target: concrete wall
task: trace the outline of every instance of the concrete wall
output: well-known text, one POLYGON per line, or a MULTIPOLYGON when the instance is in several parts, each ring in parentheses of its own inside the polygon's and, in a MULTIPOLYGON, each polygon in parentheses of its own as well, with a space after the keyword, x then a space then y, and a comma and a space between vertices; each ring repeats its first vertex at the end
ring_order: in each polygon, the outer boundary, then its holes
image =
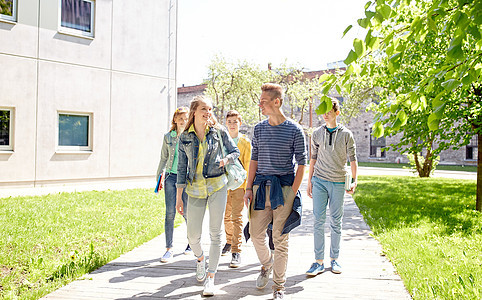
POLYGON ((88 38, 59 32, 59 0, 18 0, 17 22, 0 22, 0 107, 14 108, 14 151, 0 151, 0 187, 45 185, 65 182, 108 181, 132 178, 153 178, 157 167, 163 135, 168 129, 169 118, 176 105, 176 73, 177 0, 140 0, 135 3, 127 0, 95 0, 94 38, 88 38), (58 139, 58 111, 86 113, 92 116, 92 151, 61 151, 56 147, 58 139))

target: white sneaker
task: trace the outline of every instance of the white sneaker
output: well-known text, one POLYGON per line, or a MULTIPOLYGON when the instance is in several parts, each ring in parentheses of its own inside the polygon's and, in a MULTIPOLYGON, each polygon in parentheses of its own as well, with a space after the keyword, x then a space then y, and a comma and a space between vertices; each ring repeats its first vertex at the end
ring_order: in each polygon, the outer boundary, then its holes
POLYGON ((210 277, 208 276, 205 281, 204 284, 203 296, 213 296, 214 294, 215 288, 214 281, 214 277, 210 277))
POLYGON ((198 282, 203 282, 206 278, 206 258, 204 257, 202 261, 198 261, 197 259, 196 274, 196 278, 198 282))
POLYGON ((160 261, 163 263, 167 263, 167 262, 171 261, 171 260, 173 256, 173 251, 171 250, 167 250, 163 256, 162 256, 160 261))

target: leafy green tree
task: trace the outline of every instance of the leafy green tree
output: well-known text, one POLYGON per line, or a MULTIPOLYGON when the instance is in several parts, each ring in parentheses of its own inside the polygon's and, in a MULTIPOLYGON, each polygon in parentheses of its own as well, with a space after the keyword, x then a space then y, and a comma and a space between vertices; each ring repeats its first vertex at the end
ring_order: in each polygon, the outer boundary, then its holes
POLYGON ((249 63, 245 61, 240 61, 236 63, 229 62, 225 58, 217 56, 212 61, 208 68, 209 69, 208 78, 204 82, 207 86, 205 93, 213 99, 215 107, 214 113, 221 122, 228 110, 235 109, 242 115, 246 124, 252 125, 261 120, 261 115, 257 104, 259 100, 261 85, 270 80, 271 76, 267 70, 263 70, 258 66, 249 63))
POLYGON ((13 4, 12 0, 0 0, 0 14, 9 15, 7 16, 12 16, 13 12, 13 4))
MULTIPOLYGON (((434 158, 438 150, 450 147, 457 148, 467 144, 471 135, 476 134, 480 145, 482 141, 482 89, 481 85, 482 53, 481 25, 482 21, 482 2, 474 0, 429 0, 421 1, 399 0, 391 2, 383 0, 371 0, 365 6, 365 17, 358 20, 358 24, 368 30, 364 40, 355 39, 351 50, 345 61, 348 66, 343 76, 327 76, 323 78, 324 84, 349 93, 358 86, 354 77, 359 81, 369 77, 374 78, 375 87, 379 88, 377 94, 380 102, 372 107, 376 112, 373 134, 378 137, 399 132, 403 134, 408 149, 414 153, 419 153, 421 144, 434 158)), ((482 154, 479 146, 477 193, 476 209, 482 212, 482 154)), ((424 164, 421 169, 430 169, 434 161, 425 155, 424 164)), ((326 104, 320 107, 319 112, 329 109, 326 104)), ((344 32, 350 30, 350 25, 344 32)))
POLYGON ((318 84, 318 78, 313 78, 311 79, 302 77, 298 80, 288 84, 287 94, 291 110, 291 118, 295 119, 293 111, 298 109, 301 117, 297 120, 299 124, 304 124, 304 118, 305 112, 307 112, 311 104, 322 95, 321 91, 322 87, 318 84))
POLYGON ((272 82, 280 84, 285 88, 287 97, 285 98, 284 107, 289 109, 288 115, 293 119, 296 119, 296 115, 300 113, 300 119, 296 120, 301 124, 303 121, 304 112, 308 110, 309 103, 316 97, 321 95, 321 88, 315 79, 308 79, 304 77, 303 68, 296 66, 291 66, 285 63, 281 64, 278 68, 263 70, 258 66, 245 61, 231 62, 220 56, 216 56, 212 61, 208 68, 208 78, 203 82, 207 85, 205 93, 213 99, 215 108, 214 111, 218 120, 223 121, 226 112, 232 109, 238 110, 243 117, 246 124, 253 125, 262 119, 258 104, 261 93, 261 85, 267 82, 272 82))

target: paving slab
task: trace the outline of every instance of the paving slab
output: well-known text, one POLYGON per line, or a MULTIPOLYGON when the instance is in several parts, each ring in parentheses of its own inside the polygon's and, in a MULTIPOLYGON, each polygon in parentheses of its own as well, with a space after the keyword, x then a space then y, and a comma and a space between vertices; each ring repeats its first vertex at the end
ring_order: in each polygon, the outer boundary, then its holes
MULTIPOLYGON (((333 274, 328 270, 315 277, 309 277, 304 274, 314 260, 313 243, 313 227, 312 200, 303 194, 303 214, 302 225, 294 230, 290 235, 289 246, 289 255, 285 299, 412 299, 392 265, 383 254, 380 244, 371 235, 371 230, 364 220, 351 196, 345 195, 345 209, 339 262, 343 268, 343 274, 333 274)), ((175 229, 174 236, 174 259, 168 263, 158 262, 164 251, 165 238, 163 234, 112 261, 99 269, 47 295, 42 299, 202 299, 203 285, 195 280, 195 259, 192 254, 186 255, 182 254, 187 242, 185 224, 175 229)), ((230 255, 221 257, 218 271, 215 281, 218 290, 213 299, 272 299, 271 281, 265 289, 261 290, 256 289, 255 284, 260 268, 253 244, 249 241, 242 246, 242 267, 235 269, 229 268, 230 255)), ((208 213, 203 226, 202 246, 207 254, 209 248, 208 227, 208 213)), ((325 253, 329 253, 329 227, 325 227, 327 246, 325 253)), ((300 189, 306 192, 306 179, 300 189)))

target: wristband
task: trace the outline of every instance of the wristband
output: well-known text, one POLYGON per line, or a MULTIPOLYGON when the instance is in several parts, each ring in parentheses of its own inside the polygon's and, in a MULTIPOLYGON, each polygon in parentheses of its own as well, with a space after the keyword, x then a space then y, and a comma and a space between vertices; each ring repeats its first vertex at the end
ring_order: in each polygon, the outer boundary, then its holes
POLYGON ((251 190, 252 192, 253 188, 252 187, 250 188, 247 187, 246 190, 251 190))

